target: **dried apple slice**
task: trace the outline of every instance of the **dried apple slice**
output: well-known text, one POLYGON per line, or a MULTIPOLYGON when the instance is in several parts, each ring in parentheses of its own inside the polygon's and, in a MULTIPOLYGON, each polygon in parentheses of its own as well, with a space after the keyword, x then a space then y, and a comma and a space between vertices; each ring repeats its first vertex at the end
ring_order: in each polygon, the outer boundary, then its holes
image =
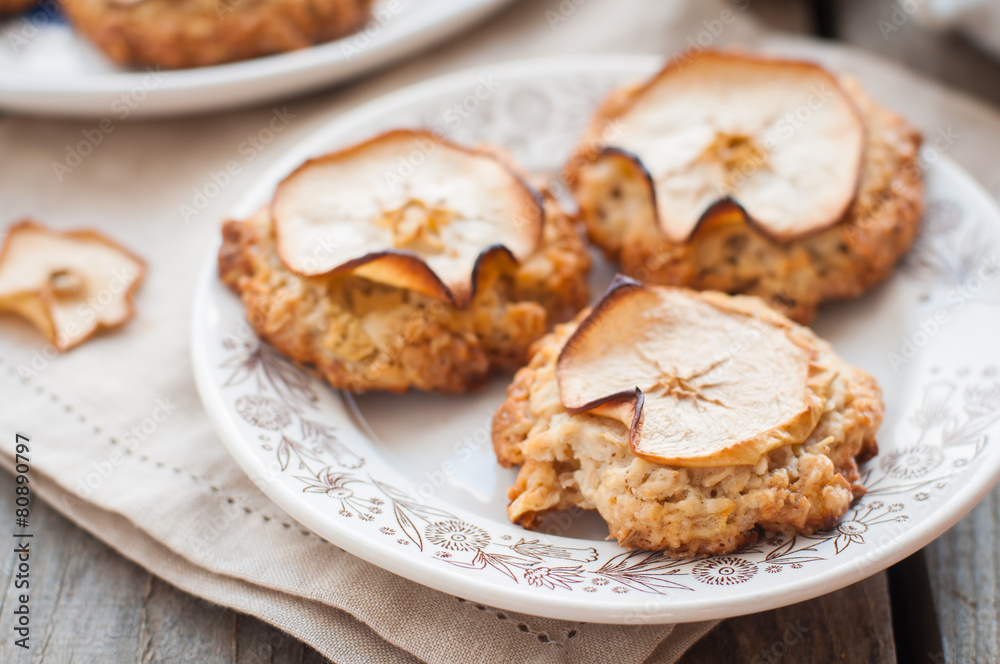
POLYGON ((811 63, 709 51, 697 57, 669 65, 645 85, 615 97, 598 117, 597 127, 613 122, 618 132, 607 149, 595 159, 631 159, 645 169, 653 183, 654 199, 659 222, 666 236, 674 242, 686 242, 700 222, 731 203, 740 206, 749 221, 775 240, 790 241, 830 226, 842 219, 856 198, 865 147, 865 126, 859 110, 831 73, 811 63))
POLYGON ((660 464, 691 467, 754 464, 772 448, 804 442, 819 421, 832 375, 814 364, 816 350, 787 319, 766 309, 757 310, 725 295, 645 285, 620 276, 568 340, 557 361, 556 372, 562 404, 569 413, 589 412, 621 421, 630 428, 630 449, 635 455, 660 464))
POLYGON ((145 263, 134 254, 99 233, 87 230, 63 232, 54 231, 34 222, 26 221, 11 226, 0 250, 0 310, 18 313, 37 326, 58 349, 67 350, 79 344, 99 329, 120 326, 134 316, 132 296, 145 274, 145 263))
POLYGON ((287 268, 305 277, 350 271, 374 280, 432 295, 463 307, 474 294, 477 268, 487 256, 501 252, 519 262, 534 253, 540 241, 544 215, 539 196, 493 154, 462 148, 425 131, 395 130, 345 150, 308 161, 279 185, 272 206, 278 253, 287 268))

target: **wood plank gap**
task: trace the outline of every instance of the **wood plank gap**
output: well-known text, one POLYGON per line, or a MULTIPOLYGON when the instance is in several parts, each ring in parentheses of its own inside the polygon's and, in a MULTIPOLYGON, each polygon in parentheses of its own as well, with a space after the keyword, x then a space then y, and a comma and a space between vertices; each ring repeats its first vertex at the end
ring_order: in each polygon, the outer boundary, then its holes
POLYGON ((888 578, 894 636, 898 661, 919 664, 944 664, 943 643, 932 592, 925 555, 922 549, 888 569, 888 578))

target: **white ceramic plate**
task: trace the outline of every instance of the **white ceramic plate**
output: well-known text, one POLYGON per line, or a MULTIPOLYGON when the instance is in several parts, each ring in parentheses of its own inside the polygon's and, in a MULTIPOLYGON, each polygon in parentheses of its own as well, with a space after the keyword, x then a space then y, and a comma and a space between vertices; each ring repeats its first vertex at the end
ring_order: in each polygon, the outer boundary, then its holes
MULTIPOLYGON (((455 398, 422 394, 345 396, 328 388, 258 343, 246 323, 239 300, 216 280, 214 255, 207 263, 194 306, 193 355, 197 382, 205 405, 237 462, 276 503, 316 533, 358 556, 412 580, 470 600, 537 615, 592 622, 679 622, 731 616, 798 602, 849 585, 896 562, 936 538, 976 504, 1000 476, 1000 349, 995 336, 1000 319, 1000 280, 989 262, 1000 242, 1000 213, 972 179, 944 157, 926 152, 928 211, 921 239, 897 275, 861 299, 824 308, 815 326, 847 358, 876 375, 884 389, 887 408, 880 435, 881 454, 863 468, 869 494, 852 507, 835 531, 772 539, 735 554, 696 561, 673 560, 656 553, 625 549, 603 539, 607 531, 597 516, 565 514, 552 520, 547 532, 531 532, 510 524, 505 517, 505 493, 515 474, 496 465, 489 437, 490 415, 503 398, 507 377, 498 378, 477 394, 455 398)), ((233 214, 244 217, 271 196, 275 183, 308 157, 394 126, 431 126, 467 144, 485 140, 506 146, 522 164, 537 172, 554 172, 572 148, 597 100, 611 87, 653 72, 659 60, 646 57, 597 57, 520 62, 457 74, 400 91, 334 121, 277 162, 233 214)), ((594 277, 595 293, 608 284, 612 269, 600 263, 594 277)))
POLYGON ((344 81, 419 50, 469 26, 510 0, 378 0, 373 7, 373 21, 352 36, 299 51, 223 65, 165 72, 127 70, 113 65, 88 43, 73 32, 58 13, 55 0, 45 0, 29 14, 0 21, 0 109, 34 114, 117 119, 174 115, 219 110, 276 99, 344 81))

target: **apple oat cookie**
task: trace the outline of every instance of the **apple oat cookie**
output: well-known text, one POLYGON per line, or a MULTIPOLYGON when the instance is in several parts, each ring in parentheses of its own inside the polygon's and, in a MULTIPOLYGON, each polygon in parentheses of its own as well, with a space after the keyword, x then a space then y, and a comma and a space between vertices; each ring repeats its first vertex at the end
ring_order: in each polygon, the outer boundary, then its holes
POLYGON ((686 556, 727 553, 754 542, 761 532, 809 533, 832 527, 863 492, 857 464, 877 454, 875 435, 884 409, 875 379, 840 359, 823 339, 765 306, 759 298, 648 285, 619 277, 599 303, 539 341, 528 366, 518 372, 493 420, 493 445, 501 465, 522 467, 510 492, 509 519, 531 529, 540 526, 545 513, 577 507, 598 511, 619 543, 686 556))
POLYGON ((493 371, 514 371, 527 361, 529 346, 557 323, 568 320, 587 302, 590 256, 573 223, 552 199, 543 199, 491 152, 465 149, 423 132, 393 131, 354 147, 305 163, 279 186, 273 202, 249 219, 225 223, 218 265, 221 279, 241 296, 257 334, 297 362, 314 366, 333 386, 352 391, 420 389, 445 393, 463 393, 481 384, 493 371), (401 155, 422 154, 421 164, 401 182, 394 177, 401 155))
POLYGON ((38 0, 0 0, 0 16, 20 13, 28 10, 32 8, 37 4, 38 0))
POLYGON ((614 92, 602 106, 566 170, 590 239, 634 278, 657 283, 756 295, 798 322, 811 321, 820 302, 857 296, 888 275, 914 239, 922 209, 922 176, 917 162, 920 134, 899 116, 873 102, 851 78, 839 78, 814 64, 729 53, 708 52, 671 64, 646 83, 614 92))
POLYGON ((133 66, 155 66, 172 69, 212 65, 300 49, 346 35, 369 19, 372 0, 58 0, 72 25, 115 63, 133 66))

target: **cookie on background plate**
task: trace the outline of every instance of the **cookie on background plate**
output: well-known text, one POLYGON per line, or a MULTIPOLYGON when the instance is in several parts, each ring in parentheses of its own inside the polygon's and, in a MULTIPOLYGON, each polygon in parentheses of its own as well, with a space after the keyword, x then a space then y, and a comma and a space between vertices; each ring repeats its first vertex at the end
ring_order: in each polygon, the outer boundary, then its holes
POLYGON ((128 66, 155 66, 172 69, 212 65, 300 49, 340 37, 359 27, 369 19, 372 0, 58 0, 65 14, 76 29, 114 62, 128 66))
POLYGON ((299 363, 315 366, 332 386, 352 391, 416 389, 461 394, 480 385, 494 371, 514 371, 527 361, 530 346, 556 323, 570 319, 588 301, 589 254, 573 223, 552 199, 542 197, 503 159, 484 149, 466 149, 424 131, 396 130, 355 146, 307 162, 279 185, 273 201, 247 220, 226 222, 219 257, 219 277, 240 295, 257 335, 299 363))
POLYGON ((581 218, 592 241, 634 278, 661 284, 756 295, 798 322, 810 322, 820 302, 857 296, 888 275, 915 238, 922 209, 923 182, 918 160, 920 134, 900 116, 874 102, 853 79, 837 76, 811 63, 743 54, 710 52, 675 59, 649 81, 613 92, 598 111, 565 172, 580 207, 581 218))
POLYGON ((32 8, 37 4, 38 0, 0 0, 0 16, 20 13, 28 10, 32 8))
POLYGON ((876 434, 884 408, 875 379, 839 358, 825 340, 767 307, 759 298, 644 284, 619 276, 597 305, 540 340, 528 366, 518 372, 493 420, 493 443, 498 460, 504 467, 521 466, 515 484, 509 491, 508 518, 530 529, 544 527, 546 513, 578 508, 598 511, 619 544, 687 556, 728 553, 753 543, 764 532, 809 533, 833 527, 862 493, 858 464, 877 454, 876 434))

